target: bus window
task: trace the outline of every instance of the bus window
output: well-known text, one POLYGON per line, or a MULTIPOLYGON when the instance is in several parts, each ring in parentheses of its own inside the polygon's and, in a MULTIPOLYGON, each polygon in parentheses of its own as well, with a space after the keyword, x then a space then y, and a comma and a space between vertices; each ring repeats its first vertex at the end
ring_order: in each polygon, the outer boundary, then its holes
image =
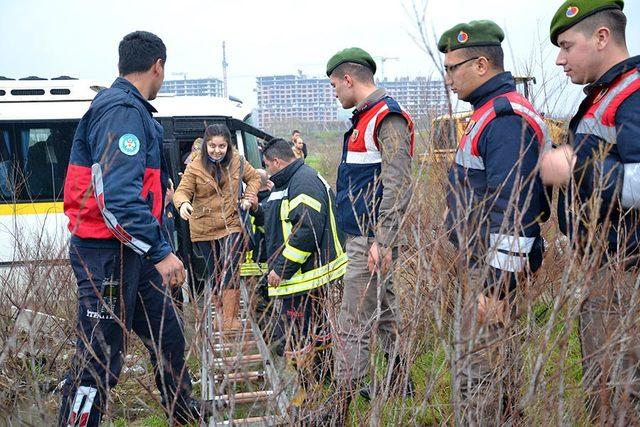
POLYGON ((18 138, 17 149, 21 182, 16 197, 19 201, 54 201, 61 198, 73 139, 77 123, 45 124, 38 123, 31 126, 23 126, 17 127, 16 134, 18 138))
POLYGON ((258 148, 258 144, 256 136, 242 131, 242 138, 244 142, 245 154, 246 158, 253 167, 258 169, 263 168, 260 152, 258 148))
POLYGON ((0 203, 5 202, 10 202, 13 198, 14 189, 13 170, 13 157, 11 147, 9 129, 0 127, 0 203))

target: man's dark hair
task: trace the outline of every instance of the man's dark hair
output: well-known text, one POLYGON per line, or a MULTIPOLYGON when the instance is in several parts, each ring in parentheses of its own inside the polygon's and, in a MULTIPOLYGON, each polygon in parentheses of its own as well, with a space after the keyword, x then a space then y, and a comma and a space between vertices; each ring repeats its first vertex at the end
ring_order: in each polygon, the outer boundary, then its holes
POLYGON ((270 161, 276 158, 286 161, 289 161, 295 159, 295 156, 291 147, 290 143, 284 140, 279 138, 275 138, 266 143, 263 150, 263 155, 266 159, 270 161))
POLYGON ((583 34, 588 37, 592 36, 598 28, 605 27, 610 30, 611 36, 617 43, 626 46, 626 33, 627 17, 621 10, 615 9, 607 9, 586 18, 575 26, 576 29, 583 34))
POLYGON ((504 71, 504 52, 501 46, 478 46, 474 47, 465 48, 466 54, 467 52, 469 58, 476 57, 485 57, 494 69, 498 71, 504 71))
POLYGON ((330 75, 335 75, 341 78, 345 75, 349 75, 353 78, 363 83, 374 83, 374 75, 371 69, 363 65, 355 63, 347 62, 338 66, 330 75))
POLYGON ((293 130, 292 132, 292 136, 293 135, 297 133, 301 134, 301 133, 300 131, 296 129, 297 130, 293 130))
POLYGON ((163 66, 166 61, 166 48, 163 42, 159 37, 152 33, 144 31, 136 31, 126 35, 119 44, 119 57, 118 68, 121 76, 125 76, 132 73, 148 71, 158 59, 162 60, 163 66))

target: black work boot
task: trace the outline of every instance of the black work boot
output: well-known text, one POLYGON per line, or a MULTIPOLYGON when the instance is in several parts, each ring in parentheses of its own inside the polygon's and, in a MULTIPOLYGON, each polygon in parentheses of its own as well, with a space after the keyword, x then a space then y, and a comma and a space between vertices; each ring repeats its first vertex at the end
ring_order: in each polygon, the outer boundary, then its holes
MULTIPOLYGON (((392 370, 391 387, 392 392, 398 393, 402 390, 400 394, 405 397, 413 397, 415 393, 415 388, 409 372, 406 369, 406 362, 400 356, 396 356, 393 365, 387 368, 392 370), (402 384, 405 374, 406 370, 406 383, 402 384)), ((362 385, 359 389, 359 395, 370 402, 372 395, 371 384, 367 383, 362 385)), ((389 363, 389 355, 385 353, 385 358, 389 363)))
POLYGON ((174 415, 174 425, 181 426, 196 423, 200 424, 208 421, 209 417, 213 414, 213 407, 211 402, 207 401, 202 401, 191 397, 187 397, 183 401, 176 404, 174 415))

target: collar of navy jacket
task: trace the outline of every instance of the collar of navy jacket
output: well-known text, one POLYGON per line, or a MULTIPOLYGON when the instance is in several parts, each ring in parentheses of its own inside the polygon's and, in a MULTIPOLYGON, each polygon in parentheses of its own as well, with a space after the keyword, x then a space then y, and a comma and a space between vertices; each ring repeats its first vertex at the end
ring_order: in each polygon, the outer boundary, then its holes
POLYGON ((638 56, 631 57, 617 64, 610 69, 594 83, 586 86, 583 91, 588 95, 592 93, 593 91, 612 84, 615 79, 634 68, 638 68, 640 71, 640 55, 638 56))
POLYGON ((467 101, 473 105, 474 111, 480 108, 489 101, 497 96, 512 92, 516 90, 515 82, 511 72, 502 72, 489 80, 472 92, 467 101))
POLYGON ((157 111, 149 101, 145 99, 139 91, 131 82, 126 79, 122 77, 118 77, 112 84, 112 88, 117 88, 129 93, 133 94, 143 104, 150 114, 157 112, 157 111))
POLYGON ((301 159, 296 159, 296 160, 281 170, 271 176, 270 180, 274 183, 275 188, 279 188, 286 185, 295 173, 305 162, 301 159))

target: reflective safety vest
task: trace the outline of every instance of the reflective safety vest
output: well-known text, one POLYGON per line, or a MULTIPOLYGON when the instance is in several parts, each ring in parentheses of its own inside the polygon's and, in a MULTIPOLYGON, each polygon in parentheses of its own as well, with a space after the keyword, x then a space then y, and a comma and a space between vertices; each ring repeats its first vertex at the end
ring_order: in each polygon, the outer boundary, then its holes
POLYGON ((478 151, 478 143, 484 130, 497 116, 494 106, 494 101, 499 98, 505 98, 509 101, 514 113, 524 118, 534 131, 541 146, 541 152, 552 148, 552 143, 549 130, 541 115, 536 112, 534 108, 528 100, 518 92, 514 91, 503 94, 496 97, 487 102, 480 108, 474 112, 461 140, 455 158, 456 163, 461 166, 466 168, 478 170, 485 170, 484 162, 478 151))
POLYGON ((342 160, 338 170, 336 202, 340 226, 343 231, 351 235, 373 235, 379 204, 382 198, 383 188, 379 178, 381 173, 382 159, 378 139, 379 126, 388 115, 393 113, 402 115, 408 123, 410 134, 410 154, 413 155, 414 139, 414 125, 410 116, 393 98, 387 96, 355 113, 352 127, 344 136, 342 160))
MULTIPOLYGON (((278 287, 268 286, 268 296, 273 297, 280 297, 310 291, 340 278, 345 274, 348 261, 347 255, 344 251, 339 237, 330 187, 324 178, 317 174, 317 178, 321 180, 325 187, 327 193, 329 226, 325 233, 330 235, 321 237, 319 258, 327 257, 324 264, 306 271, 300 269, 289 279, 281 281, 278 287)), ((300 194, 290 201, 287 189, 270 194, 269 202, 281 198, 279 210, 279 217, 282 229, 284 247, 282 255, 289 260, 300 263, 308 259, 311 254, 302 251, 289 244, 289 238, 292 233, 292 225, 289 219, 289 213, 299 205, 303 203, 316 210, 321 209, 321 202, 305 194, 300 194)))
POLYGON ((581 119, 577 127, 576 134, 590 134, 598 137, 611 144, 616 144, 617 132, 615 124, 615 118, 618 109, 623 102, 637 91, 640 90, 640 70, 634 69, 621 75, 612 85, 601 90, 599 94, 595 96, 593 103, 581 119))
MULTIPOLYGON (((253 250, 246 252, 244 261, 241 265, 240 270, 241 277, 258 276, 262 276, 268 274, 268 267, 267 263, 258 263, 253 260, 253 250)), ((254 223, 253 217, 250 217, 252 226, 251 228, 254 235, 257 230, 262 232, 264 235, 264 228, 260 226, 256 226, 254 223)))

